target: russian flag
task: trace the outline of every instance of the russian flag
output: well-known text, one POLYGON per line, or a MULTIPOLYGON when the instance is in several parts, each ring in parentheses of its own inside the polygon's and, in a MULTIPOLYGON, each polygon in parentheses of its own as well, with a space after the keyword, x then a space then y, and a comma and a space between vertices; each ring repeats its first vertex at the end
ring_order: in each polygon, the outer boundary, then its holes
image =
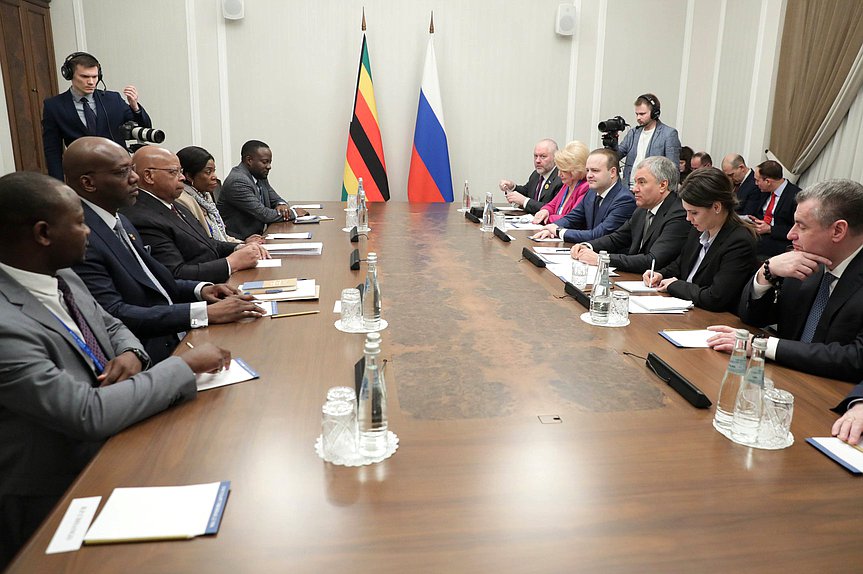
POLYGON ((430 36, 427 49, 421 86, 408 181, 408 200, 414 202, 453 202, 453 188, 448 149, 433 41, 433 36, 430 36))

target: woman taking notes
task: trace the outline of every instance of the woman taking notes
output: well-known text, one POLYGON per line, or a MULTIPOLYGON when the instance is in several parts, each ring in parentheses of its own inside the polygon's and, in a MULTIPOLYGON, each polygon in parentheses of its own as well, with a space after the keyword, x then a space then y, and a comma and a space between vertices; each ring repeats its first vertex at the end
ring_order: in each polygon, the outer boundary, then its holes
POLYGON ((577 205, 588 191, 588 184, 585 178, 586 172, 585 165, 589 151, 586 145, 579 141, 572 141, 566 145, 564 149, 555 152, 554 160, 563 186, 555 197, 538 212, 531 222, 537 224, 553 223, 565 215, 577 205))
POLYGON ((727 311, 736 312, 743 286, 752 276, 757 265, 756 252, 757 237, 753 228, 737 216, 734 210, 736 201, 730 180, 719 169, 711 167, 695 171, 687 178, 679 194, 687 219, 693 225, 679 258, 651 275, 649 270, 643 276, 645 284, 676 297, 692 301, 695 305, 710 311, 727 311))

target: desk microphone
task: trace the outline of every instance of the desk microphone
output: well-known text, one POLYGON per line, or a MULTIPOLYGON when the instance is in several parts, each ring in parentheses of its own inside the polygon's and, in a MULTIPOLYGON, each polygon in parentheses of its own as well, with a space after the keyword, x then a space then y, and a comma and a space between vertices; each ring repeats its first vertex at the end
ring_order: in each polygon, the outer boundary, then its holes
POLYGON ((468 211, 464 213, 466 219, 474 223, 480 223, 481 220, 475 215, 469 211, 468 211))
POLYGON ((528 247, 524 247, 522 251, 522 257, 526 259, 531 262, 535 266, 541 268, 546 268, 546 262, 542 259, 530 249, 528 247))
POLYGON ((353 226, 350 231, 350 242, 353 243, 357 243, 359 239, 358 228, 357 226, 353 226))
POLYGON ((360 261, 361 261, 358 248, 355 248, 351 253, 349 259, 349 266, 350 270, 360 270, 360 261))
POLYGON ((693 406, 704 409, 710 407, 712 403, 700 389, 691 383, 685 378, 654 353, 650 352, 646 360, 646 364, 656 375, 670 386, 693 406))
POLYGON ((495 236, 505 242, 511 242, 512 238, 498 227, 494 227, 493 231, 495 236))
POLYGON ((565 293, 572 297, 580 304, 584 307, 589 310, 590 308, 590 298, 584 291, 580 289, 571 282, 565 281, 565 293))

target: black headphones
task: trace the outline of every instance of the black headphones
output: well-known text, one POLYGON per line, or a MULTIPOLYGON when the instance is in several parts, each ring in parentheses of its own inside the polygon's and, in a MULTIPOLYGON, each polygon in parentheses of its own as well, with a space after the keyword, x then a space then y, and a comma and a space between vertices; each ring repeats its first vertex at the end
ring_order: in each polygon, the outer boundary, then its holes
POLYGON ((64 79, 71 81, 74 75, 74 70, 78 63, 73 63, 74 60, 82 56, 89 56, 95 60, 98 68, 98 77, 97 84, 103 81, 103 75, 101 65, 95 57, 88 53, 84 52, 75 52, 66 57, 66 58, 60 69, 61 74, 64 79))
POLYGON ((659 120, 660 115, 661 111, 659 102, 650 94, 642 94, 638 99, 646 100, 651 107, 651 111, 650 118, 653 120, 659 120))

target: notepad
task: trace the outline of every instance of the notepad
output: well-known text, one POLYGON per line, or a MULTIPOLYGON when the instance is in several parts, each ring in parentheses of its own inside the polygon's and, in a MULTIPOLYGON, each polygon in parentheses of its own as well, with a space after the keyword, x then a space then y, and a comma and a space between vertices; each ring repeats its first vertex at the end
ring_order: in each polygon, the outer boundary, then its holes
POLYGON ((290 233, 273 233, 266 235, 265 239, 272 240, 286 240, 307 239, 311 239, 313 233, 309 232, 294 232, 290 233))
POLYGON ((308 215, 306 216, 302 216, 296 217, 293 221, 293 223, 298 224, 304 224, 317 223, 321 221, 321 217, 314 215, 308 215))
POLYGON ((202 391, 247 381, 259 378, 259 374, 255 371, 244 361, 238 358, 233 358, 228 369, 215 373, 203 373, 196 375, 196 384, 198 392, 202 391))
POLYGON ((681 299, 674 297, 648 296, 634 296, 630 297, 630 303, 644 309, 649 312, 684 311, 694 307, 691 301, 681 299))
POLYGON ((806 442, 818 449, 824 454, 854 474, 863 474, 863 452, 856 447, 848 444, 835 437, 812 437, 806 439, 806 442))
POLYGON ((658 292, 656 288, 646 286, 643 281, 616 281, 614 285, 631 293, 653 293, 658 292))
POLYGON ((710 348, 706 340, 718 333, 704 329, 702 330, 663 330, 658 333, 678 348, 710 348))
MULTIPOLYGON (((262 301, 285 301, 308 300, 315 300, 319 298, 319 291, 320 287, 314 279, 301 279, 297 281, 297 288, 293 291, 283 291, 271 293, 264 293, 256 294, 255 298, 262 301)), ((245 284, 241 284, 238 288, 243 292, 245 284)))
POLYGON ((217 533, 230 489, 230 481, 194 485, 126 488, 116 488, 84 538, 84 544, 98 544, 140 541, 188 539, 198 536, 217 533))
POLYGON ((264 244, 263 247, 272 255, 321 255, 323 244, 322 242, 308 242, 304 243, 286 243, 264 244))
POLYGON ((254 281, 245 282, 241 290, 246 294, 250 294, 254 295, 275 292, 293 291, 297 289, 297 278, 254 281))

